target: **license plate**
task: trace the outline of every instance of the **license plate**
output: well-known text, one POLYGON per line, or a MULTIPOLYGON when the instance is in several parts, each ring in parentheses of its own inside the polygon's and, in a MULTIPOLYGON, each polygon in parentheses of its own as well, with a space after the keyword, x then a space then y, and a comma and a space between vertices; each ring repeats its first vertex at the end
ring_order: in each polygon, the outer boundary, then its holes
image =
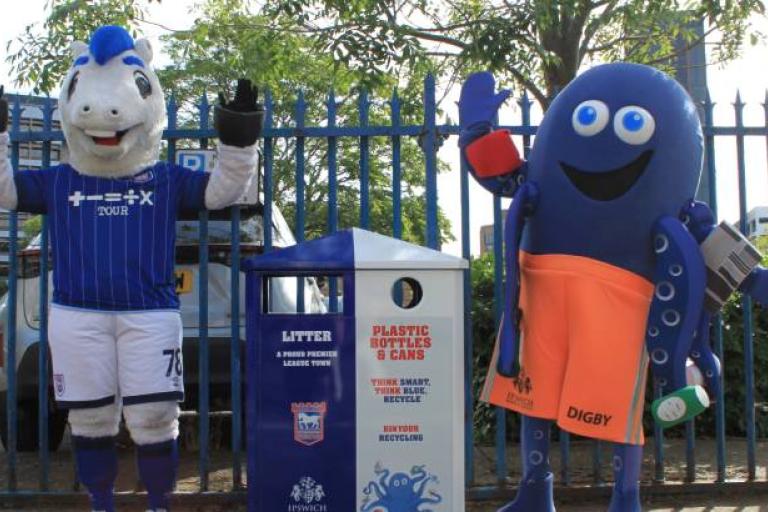
POLYGON ((179 294, 184 294, 191 293, 193 289, 193 272, 190 270, 176 270, 175 272, 176 292, 179 294))

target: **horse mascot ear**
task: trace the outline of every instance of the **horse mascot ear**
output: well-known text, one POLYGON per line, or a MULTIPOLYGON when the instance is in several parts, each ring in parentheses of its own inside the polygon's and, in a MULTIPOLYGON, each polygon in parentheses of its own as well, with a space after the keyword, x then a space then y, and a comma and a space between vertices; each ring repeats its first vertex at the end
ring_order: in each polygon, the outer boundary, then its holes
POLYGON ((82 55, 88 52, 88 46, 85 42, 79 41, 73 41, 70 45, 70 49, 71 57, 73 61, 82 55))
POLYGON ((136 41, 135 50, 140 56, 144 61, 145 63, 150 64, 153 58, 153 51, 152 46, 149 40, 145 38, 139 39, 141 40, 136 41))

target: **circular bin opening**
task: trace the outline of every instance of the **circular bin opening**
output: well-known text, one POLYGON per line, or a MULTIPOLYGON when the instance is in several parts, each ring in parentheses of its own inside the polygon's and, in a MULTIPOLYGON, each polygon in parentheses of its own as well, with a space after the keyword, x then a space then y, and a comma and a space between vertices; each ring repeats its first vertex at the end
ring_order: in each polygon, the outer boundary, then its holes
POLYGON ((397 280, 393 285, 391 292, 394 303, 399 307, 405 309, 410 309, 415 307, 421 302, 423 295, 423 291, 419 282, 413 278, 409 277, 405 277, 397 280))

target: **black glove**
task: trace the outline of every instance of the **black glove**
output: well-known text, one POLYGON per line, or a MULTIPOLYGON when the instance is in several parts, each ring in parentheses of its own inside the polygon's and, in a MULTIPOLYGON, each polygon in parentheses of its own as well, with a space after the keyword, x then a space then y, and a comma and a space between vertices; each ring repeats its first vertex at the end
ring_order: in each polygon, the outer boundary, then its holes
POLYGON ((228 103, 223 94, 219 93, 220 103, 214 107, 214 126, 217 131, 222 144, 239 147, 246 147, 255 144, 261 133, 264 114, 264 106, 257 101, 258 93, 257 88, 252 86, 250 80, 239 78, 234 101, 228 103))
POLYGON ((0 85, 0 133, 6 132, 8 125, 9 114, 8 113, 8 104, 7 100, 3 97, 4 91, 4 87, 0 85))

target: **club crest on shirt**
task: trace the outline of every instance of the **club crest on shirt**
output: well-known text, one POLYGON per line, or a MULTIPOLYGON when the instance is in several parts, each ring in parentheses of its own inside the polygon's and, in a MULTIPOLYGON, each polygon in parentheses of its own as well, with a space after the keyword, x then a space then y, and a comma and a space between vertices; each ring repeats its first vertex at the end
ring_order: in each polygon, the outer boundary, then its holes
POLYGON ((152 170, 147 170, 133 177, 133 182, 140 184, 150 182, 154 178, 154 174, 152 170))
POLYGON ((55 393, 57 397, 63 396, 65 389, 65 383, 63 374, 54 374, 53 377, 55 393))

